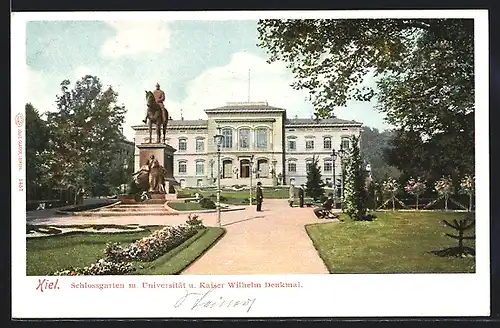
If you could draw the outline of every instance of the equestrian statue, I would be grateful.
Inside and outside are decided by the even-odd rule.
[[[156,125],[157,143],[161,143],[161,131],[163,131],[163,143],[165,143],[166,137],[166,130],[169,116],[167,111],[164,105],[165,98],[165,94],[160,88],[160,86],[157,82],[156,86],[156,90],[153,92],[149,91],[145,91],[146,95],[147,108],[147,112],[146,117],[143,121],[143,123],[149,122],[149,143],[152,143],[152,126],[154,122]],[[162,127],[162,130],[159,128]]]

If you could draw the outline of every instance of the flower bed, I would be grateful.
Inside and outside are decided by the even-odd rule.
[[[202,221],[198,219],[198,216],[191,214],[185,225],[180,225],[176,227],[168,226],[154,232],[150,236],[142,238],[127,246],[122,246],[117,243],[108,243],[105,250],[105,257],[87,267],[81,268],[72,268],[56,272],[52,275],[120,275],[135,271],[131,261],[152,261],[175,248],[196,234],[199,230],[204,228]]]

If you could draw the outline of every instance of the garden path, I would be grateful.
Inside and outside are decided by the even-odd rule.
[[[198,275],[222,274],[226,275],[239,274],[327,274],[328,270],[318,255],[305,229],[305,224],[332,221],[317,219],[313,213],[312,208],[290,208],[286,199],[264,199],[263,212],[257,212],[254,206],[246,206],[245,210],[221,213],[221,224],[227,231],[226,235],[218,242],[204,255],[185,270],[183,274]],[[27,223],[36,224],[65,225],[90,224],[105,224],[176,225],[185,223],[188,213],[177,215],[153,216],[126,216],[104,217],[58,216],[28,218]],[[200,218],[206,226],[217,226],[217,213],[201,213]]]

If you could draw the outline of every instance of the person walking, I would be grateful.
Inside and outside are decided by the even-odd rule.
[[[256,194],[256,210],[258,211],[262,211],[263,192],[262,189],[260,180],[258,183],[257,181]]]
[[[299,189],[299,205],[302,209],[304,207],[304,203],[305,191],[304,184],[301,184],[300,188]]]
[[[290,185],[289,192],[289,203],[290,207],[294,207],[293,206],[295,195],[295,189],[294,185]]]

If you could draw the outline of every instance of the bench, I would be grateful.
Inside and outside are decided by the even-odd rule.
[[[329,210],[324,210],[320,211],[320,215],[319,218],[322,219],[340,219],[340,218],[339,214],[338,214],[333,211],[334,210],[333,208]]]

